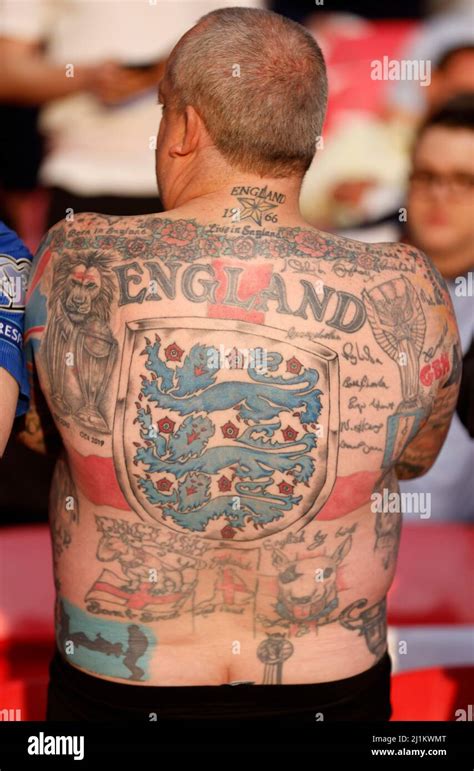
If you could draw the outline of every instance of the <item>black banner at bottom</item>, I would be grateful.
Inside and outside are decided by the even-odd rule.
[[[63,768],[98,768],[111,771],[109,763],[120,758],[122,764],[159,759],[162,752],[241,751],[269,751],[313,752],[315,760],[322,756],[345,759],[354,758],[362,762],[373,760],[377,763],[397,759],[409,760],[415,758],[420,768],[435,761],[463,769],[473,769],[472,722],[375,722],[371,723],[339,722],[290,723],[283,721],[196,720],[190,721],[158,719],[154,722],[101,723],[45,722],[0,722],[0,771],[57,766]]]

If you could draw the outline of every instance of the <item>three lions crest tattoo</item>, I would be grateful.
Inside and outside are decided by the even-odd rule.
[[[284,330],[238,321],[184,317],[148,319],[127,323],[114,430],[114,455],[119,482],[130,505],[143,520],[162,523],[175,531],[217,540],[254,540],[277,532],[297,523],[302,527],[316,515],[328,497],[334,483],[339,424],[338,395],[338,357],[332,350],[310,340],[298,345],[287,340]],[[238,333],[239,348],[234,344]]]

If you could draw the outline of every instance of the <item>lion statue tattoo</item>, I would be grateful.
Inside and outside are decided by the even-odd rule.
[[[109,321],[115,286],[109,258],[101,254],[93,252],[85,255],[64,255],[54,268],[52,289],[48,305],[49,310],[48,323],[44,346],[45,361],[51,388],[51,399],[54,406],[61,414],[71,415],[84,426],[103,433],[110,433],[109,424],[101,409],[101,402],[112,372],[117,355],[117,343],[110,330]]]

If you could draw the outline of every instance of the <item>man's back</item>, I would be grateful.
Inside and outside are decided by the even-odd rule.
[[[73,665],[105,678],[151,685],[213,685],[240,679],[257,683],[315,683],[349,677],[370,668],[386,652],[386,594],[393,578],[401,525],[397,477],[421,474],[435,458],[437,431],[442,442],[456,397],[459,372],[456,327],[445,288],[422,253],[400,245],[367,245],[318,232],[284,211],[284,195],[266,185],[232,186],[219,209],[199,200],[163,215],[122,218],[85,214],[52,229],[33,278],[29,315],[30,334],[42,340],[36,355],[40,384],[66,448],[55,473],[51,505],[57,601],[57,638]],[[429,515],[429,499],[417,502],[421,517]]]

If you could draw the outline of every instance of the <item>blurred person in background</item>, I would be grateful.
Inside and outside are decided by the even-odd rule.
[[[47,227],[64,217],[71,210],[76,213],[90,211],[124,215],[161,211],[152,164],[158,109],[156,102],[156,85],[162,74],[165,60],[174,43],[199,16],[218,7],[238,5],[260,7],[260,0],[189,0],[152,2],[79,0],[2,0],[0,19],[0,100],[27,105],[43,105],[39,126],[47,141],[46,155],[40,171],[40,182],[52,190]]]
[[[349,237],[372,242],[384,240],[399,240],[400,231],[406,229],[403,223],[406,188],[411,167],[413,145],[416,139],[417,127],[433,113],[439,110],[445,102],[458,95],[474,93],[474,31],[473,43],[465,42],[441,52],[438,63],[432,73],[430,86],[423,89],[411,83],[412,88],[417,88],[417,92],[427,92],[421,103],[427,107],[422,121],[419,112],[411,115],[410,129],[403,147],[403,154],[406,158],[406,169],[401,177],[397,173],[397,181],[393,183],[387,199],[380,188],[369,180],[356,182],[352,186],[356,191],[352,201],[354,205],[349,216],[350,224],[345,221],[344,209],[340,211],[333,223],[335,229]],[[399,144],[394,147],[386,143],[387,135],[381,146],[375,142],[375,151],[370,153],[366,151],[357,163],[362,169],[365,157],[370,164],[374,175],[377,164],[386,166],[397,162],[392,156],[400,152]],[[353,142],[359,139],[363,145],[367,139],[362,128],[354,138],[346,141]],[[354,154],[355,146],[341,148],[341,158],[346,159],[351,148]],[[342,187],[350,193],[351,183],[346,181]],[[384,164],[384,153],[389,160]],[[360,193],[366,191],[365,199]],[[342,168],[342,159],[337,162]],[[349,159],[348,164],[350,169],[352,163]]]
[[[414,147],[407,202],[408,210],[408,233],[411,242],[428,254],[446,279],[452,280],[465,274],[474,267],[474,92],[456,96],[443,105],[426,119],[417,136]]]
[[[470,90],[472,85],[472,57],[468,55],[474,44],[474,21],[472,4],[470,0],[462,7],[454,8],[455,3],[449,1],[449,5],[442,11],[426,18],[414,34],[410,36],[399,55],[402,60],[426,60],[434,63],[432,74],[432,83],[429,88],[421,87],[418,81],[405,79],[389,82],[387,92],[387,113],[391,118],[405,121],[416,128],[429,111],[455,94]]]
[[[27,410],[29,402],[29,386],[23,349],[24,309],[27,281],[31,265],[32,255],[16,234],[0,220],[0,457],[3,455],[11,430],[15,416],[23,415]]]
[[[422,87],[419,81],[399,80],[397,84],[410,85],[407,89],[412,103],[418,98],[418,109],[404,112],[390,104],[392,81],[387,81],[387,106],[382,115],[356,113],[352,119],[342,120],[325,143],[323,152],[315,159],[304,180],[301,197],[302,210],[309,222],[329,229],[379,227],[381,231],[374,233],[374,240],[385,239],[385,229],[390,228],[394,211],[403,204],[404,189],[410,166],[410,150],[416,129],[422,116],[428,114],[449,98],[465,91],[474,91],[474,29],[465,23],[457,22],[446,39],[450,43],[440,50],[441,41],[437,41],[437,46],[422,47],[418,53],[412,45],[410,61],[426,61],[430,67],[429,82]],[[406,61],[406,54],[397,56],[397,61]],[[367,76],[369,80],[371,62],[367,60]]]
[[[447,282],[459,328],[461,350],[455,352],[455,357],[463,371],[459,401],[444,447],[431,470],[420,478],[400,483],[402,492],[431,492],[431,520],[474,521],[474,386],[473,369],[474,347],[474,93],[457,96],[429,116],[419,131],[414,147],[413,166],[409,182],[407,206],[408,211],[406,240],[425,252],[432,260]],[[428,380],[435,377],[441,358],[448,353],[443,329],[436,346],[424,355],[420,377]]]
[[[461,348],[457,355],[462,361],[462,377],[458,405],[446,442],[433,468],[422,478],[400,483],[403,490],[417,492],[432,492],[432,521],[447,520],[474,521],[474,386],[473,369],[474,347],[474,300],[473,296],[474,244],[474,91],[456,96],[430,113],[420,128],[412,146],[411,173],[409,177],[407,202],[384,222],[341,231],[344,235],[363,241],[376,242],[380,240],[409,242],[424,251],[433,261],[447,283],[459,327]],[[442,334],[438,345],[429,356],[425,354],[425,377],[433,377],[432,362],[437,362],[444,351]]]

